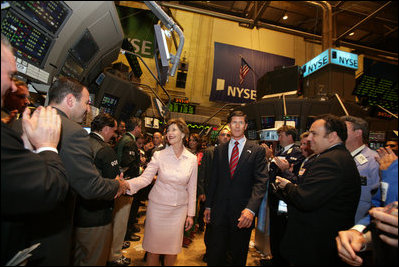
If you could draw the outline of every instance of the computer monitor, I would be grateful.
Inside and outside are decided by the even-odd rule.
[[[58,36],[58,35],[72,14],[72,9],[62,1],[10,1],[10,6],[14,9],[19,13],[23,15],[40,28],[54,37]]]
[[[10,8],[4,15],[2,11],[1,33],[9,40],[15,51],[15,56],[28,62],[42,69],[45,63],[51,48],[55,42],[53,38],[52,38],[43,31],[35,26],[28,20]]]
[[[71,54],[82,67],[86,68],[95,55],[99,50],[99,46],[98,45],[95,41],[92,35],[88,29],[86,29],[84,33],[79,40],[70,50]]]
[[[273,116],[261,116],[261,129],[266,129],[273,128],[275,123],[275,117]]]
[[[100,113],[102,112],[110,114],[112,117],[114,114],[119,101],[119,97],[116,97],[110,94],[104,93],[104,95],[101,102],[100,109]]]

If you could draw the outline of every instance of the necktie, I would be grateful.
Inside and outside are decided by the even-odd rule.
[[[231,179],[233,176],[238,163],[239,155],[238,144],[240,143],[237,141],[236,140],[235,145],[232,151],[230,162],[230,167]]]

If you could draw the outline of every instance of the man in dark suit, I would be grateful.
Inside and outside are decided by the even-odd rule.
[[[277,176],[276,180],[279,188],[283,189],[285,200],[288,204],[288,222],[286,232],[281,244],[281,255],[292,265],[337,265],[341,263],[337,255],[335,239],[339,231],[347,229],[353,225],[361,190],[361,180],[356,165],[349,152],[345,147],[344,143],[347,138],[347,131],[345,123],[336,116],[325,115],[320,117],[311,125],[309,139],[312,149],[318,156],[304,173],[300,183],[294,184],[288,180]]]
[[[116,146],[117,155],[120,166],[124,169],[125,177],[130,177],[130,179],[140,176],[140,169],[141,163],[140,152],[136,142],[137,137],[142,133],[142,123],[140,118],[134,117],[130,117],[126,122],[126,132]],[[141,230],[135,223],[137,216],[139,208],[140,201],[144,199],[145,190],[142,189],[132,196],[125,195],[124,198],[130,198],[132,202],[129,212],[127,226],[125,236],[125,241],[139,241],[141,237],[135,234]]]
[[[225,256],[228,249],[231,252],[233,265],[245,265],[247,257],[249,243],[251,234],[254,224],[254,218],[266,190],[266,184],[268,177],[265,158],[265,150],[257,144],[247,141],[244,134],[248,124],[246,115],[241,111],[233,111],[228,118],[229,126],[231,130],[231,141],[215,148],[214,155],[212,175],[210,180],[209,193],[206,200],[204,216],[207,223],[212,222],[212,231],[209,244],[208,265],[226,265],[226,260]]]
[[[300,166],[304,159],[304,157],[300,148],[295,142],[297,134],[297,130],[293,126],[285,125],[277,129],[278,139],[281,149],[274,155],[269,168],[269,181],[268,204],[270,217],[270,247],[273,258],[273,264],[280,265],[286,264],[281,256],[279,247],[285,231],[287,222],[287,213],[285,208],[286,204],[276,195],[273,192],[274,187],[272,186],[275,181],[276,176],[280,176],[289,179],[297,176],[300,168]],[[292,168],[293,177],[286,170]],[[265,145],[261,145],[268,150],[269,148]]]
[[[208,193],[209,182],[211,178],[212,172],[212,166],[215,147],[226,143],[230,141],[231,136],[231,132],[228,128],[224,128],[219,132],[218,139],[218,145],[209,147],[205,151],[201,163],[198,168],[198,176],[197,189],[198,187],[200,205],[205,206],[206,196]],[[202,261],[207,261],[207,255],[210,232],[212,227],[211,224],[207,224],[205,230],[204,238],[204,242],[206,247],[206,251]],[[200,212],[199,220],[204,219]]]
[[[58,203],[64,200],[68,191],[68,184],[66,180],[66,172],[56,148],[59,141],[61,128],[61,121],[55,110],[50,107],[46,108],[39,107],[31,118],[28,108],[24,112],[24,123],[23,132],[24,140],[21,136],[2,121],[1,126],[1,264],[5,265],[17,252],[28,247],[28,238],[30,233],[26,230],[29,216],[54,209]],[[3,107],[4,95],[7,90],[14,92],[17,90],[12,78],[16,71],[15,59],[12,53],[12,47],[2,34],[1,45],[1,106]],[[27,148],[36,149],[36,154]],[[33,250],[32,254],[37,253]]]
[[[75,266],[103,266],[106,264],[112,241],[112,220],[113,216],[114,200],[88,200],[78,196],[74,220],[75,243],[74,252],[74,260],[73,262]],[[112,179],[120,174],[119,166],[116,154],[108,142],[115,133],[117,126],[116,120],[110,115],[106,113],[100,113],[91,121],[90,143],[93,153],[94,162],[96,167],[104,179]]]
[[[43,230],[38,232],[31,238],[35,242],[41,242],[38,253],[34,259],[36,265],[70,265],[71,255],[73,217],[75,208],[76,196],[77,194],[83,198],[88,199],[95,199],[112,200],[125,192],[127,184],[123,179],[103,179],[95,166],[88,134],[79,124],[90,109],[89,93],[88,89],[72,78],[61,77],[53,83],[49,90],[49,105],[56,108],[61,118],[62,127],[61,140],[59,146],[60,155],[67,172],[67,178],[70,188],[66,201],[62,205],[58,205],[55,210],[37,217],[31,218],[31,227]]]

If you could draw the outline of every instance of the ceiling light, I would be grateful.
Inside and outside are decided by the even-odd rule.
[[[288,19],[288,15],[284,15],[283,20],[287,20]]]
[[[355,35],[354,34],[354,32],[352,32],[348,35],[351,36]]]

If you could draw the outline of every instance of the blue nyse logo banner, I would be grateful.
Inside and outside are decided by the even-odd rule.
[[[359,55],[335,49],[328,49],[323,52],[302,66],[303,78],[319,70],[325,66],[329,64],[334,64],[353,69],[358,70],[358,56]]]
[[[266,72],[273,71],[276,66],[290,66],[295,65],[295,59],[259,51],[244,48],[226,44],[215,42],[214,66],[211,93],[209,100],[233,103],[244,103],[256,101],[256,84],[258,79],[263,76]],[[240,73],[241,59],[241,55],[250,67],[249,73],[245,77],[244,81],[240,86]]]
[[[328,64],[329,64],[329,50],[326,50],[308,62],[302,67],[303,73],[303,77],[305,77],[314,72],[322,68]]]
[[[334,49],[330,49],[331,51],[331,63],[334,64],[339,65],[357,70],[358,68],[358,55],[356,54],[351,53]]]

